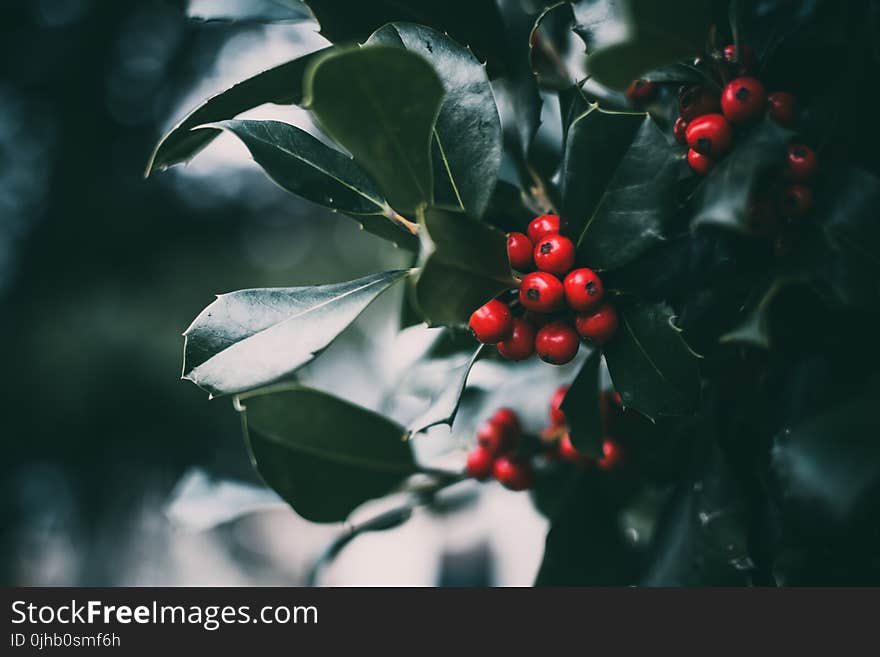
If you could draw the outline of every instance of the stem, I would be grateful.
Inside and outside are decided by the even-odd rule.
[[[407,219],[389,207],[386,208],[383,214],[396,225],[406,230],[413,235],[417,235],[419,227],[418,224]]]

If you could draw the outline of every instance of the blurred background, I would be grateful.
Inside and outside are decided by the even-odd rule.
[[[406,264],[406,257],[389,244],[360,231],[356,223],[286,195],[267,180],[234,139],[221,137],[190,164],[144,180],[143,171],[156,141],[195,104],[237,81],[323,44],[310,23],[264,25],[190,20],[182,1],[4,0],[0,5],[0,333],[0,391],[5,409],[0,466],[0,581],[7,585],[292,585],[304,583],[311,564],[344,527],[312,525],[299,518],[260,485],[245,455],[237,416],[228,400],[207,401],[207,394],[180,378],[183,330],[215,294],[248,287],[297,285],[343,280]],[[490,486],[468,510],[449,516],[421,512],[399,529],[360,537],[320,577],[323,584],[531,584],[540,561],[545,525],[526,498]],[[304,122],[301,110],[261,107],[246,116]],[[362,324],[349,331],[340,349],[356,349],[367,331]]]

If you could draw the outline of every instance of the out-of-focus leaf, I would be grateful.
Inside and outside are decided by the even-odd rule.
[[[409,275],[412,270],[399,270],[376,274],[343,283],[304,287],[252,289],[221,295],[196,318],[185,333],[184,378],[193,382],[214,395],[238,393],[274,382],[290,374],[310,361],[325,348],[378,296],[396,282]]]
[[[557,90],[564,90],[581,81],[586,77],[584,43],[571,31],[575,21],[570,2],[559,2],[545,10],[539,15],[533,27],[529,38],[531,66],[540,87]]]
[[[230,21],[255,23],[300,22],[313,20],[313,16],[307,6],[300,0],[187,0],[187,14],[191,19],[206,21]]]
[[[578,262],[595,269],[613,269],[625,265],[664,241],[667,227],[676,210],[676,185],[682,161],[680,153],[671,148],[664,135],[649,117],[645,117],[628,150],[621,160],[592,214],[585,223],[578,242]],[[591,193],[572,205],[585,206],[594,203],[595,189],[591,187]]]
[[[599,406],[599,365],[601,360],[599,351],[593,351],[583,366],[567,392],[560,407],[565,416],[572,444],[579,452],[595,458],[603,457],[602,446],[604,435]]]
[[[420,55],[430,62],[443,84],[445,93],[435,125],[432,146],[434,178],[434,201],[440,205],[459,206],[476,219],[483,215],[493,191],[501,163],[502,149],[501,125],[493,94],[485,69],[469,50],[445,35],[431,28],[411,23],[394,23],[385,26],[372,35],[366,45],[379,44],[404,48]]]
[[[337,50],[319,59],[307,72],[304,85],[306,102],[326,132],[349,151],[378,184],[393,208],[399,212],[409,213],[433,200],[433,181],[430,149],[434,126],[444,93],[442,84],[431,65],[422,57],[406,50],[385,46]]]
[[[264,480],[302,517],[315,522],[343,521],[359,504],[388,493],[417,469],[408,443],[402,440],[404,428],[375,413],[319,391],[299,386],[281,386],[257,391],[240,398],[246,440],[254,465]]]
[[[443,370],[438,372],[432,386],[434,392],[429,407],[410,424],[406,434],[410,436],[440,424],[452,425],[458,410],[461,399],[471,369],[483,350],[483,344],[468,358],[454,357],[450,359],[445,359]],[[423,375],[425,370],[420,370]]]
[[[146,169],[147,176],[156,171],[162,171],[176,164],[189,161],[193,157],[220,133],[219,129],[192,131],[196,126],[231,119],[245,111],[266,103],[283,104],[296,104],[302,101],[303,76],[310,63],[319,55],[328,49],[323,49],[303,56],[267,70],[234,85],[228,89],[210,98],[188,115],[159,142]]]
[[[680,329],[673,324],[674,312],[668,305],[639,302],[618,308],[620,316],[620,326],[616,336],[603,348],[606,361],[615,388],[621,395],[625,406],[631,407],[652,419],[665,415],[685,415],[697,410],[700,393],[700,378],[698,360],[682,339]]]
[[[473,311],[503,291],[516,285],[511,275],[507,255],[505,234],[496,228],[472,219],[462,213],[429,207],[422,218],[420,236],[423,241],[421,260],[423,264],[415,284],[415,295],[417,304],[428,324],[448,326],[465,325]]]

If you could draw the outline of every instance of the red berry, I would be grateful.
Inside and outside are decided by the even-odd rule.
[[[490,421],[481,425],[477,433],[477,442],[479,447],[492,454],[497,454],[506,450],[509,446],[508,433],[504,428]]]
[[[523,277],[519,290],[519,298],[521,303],[526,309],[542,313],[549,313],[560,309],[563,305],[564,289],[561,281],[550,273],[544,272],[532,272]]]
[[[511,435],[517,437],[521,431],[521,427],[517,413],[513,410],[506,407],[502,407],[497,410],[489,420],[489,422],[499,426]]]
[[[626,90],[625,95],[632,101],[638,103],[642,103],[651,99],[655,92],[655,87],[654,83],[646,80],[638,79],[632,81]]]
[[[741,77],[733,80],[723,90],[721,100],[722,111],[727,120],[733,123],[744,123],[760,115],[764,108],[766,97],[765,87],[756,77]]]
[[[789,178],[798,181],[806,181],[813,177],[817,168],[817,157],[815,151],[803,144],[791,144],[788,149],[787,156],[787,167],[786,172]]]
[[[681,117],[678,117],[674,123],[673,128],[673,135],[677,143],[684,145],[686,142],[686,131],[688,123]]]
[[[601,280],[590,268],[580,268],[572,271],[565,277],[563,283],[566,301],[569,307],[578,312],[586,312],[599,306],[604,294],[604,290]]]
[[[732,134],[730,126],[723,116],[719,114],[706,114],[691,121],[688,125],[686,131],[686,140],[691,149],[703,155],[716,159],[726,153],[730,147],[732,139]]]
[[[551,398],[550,403],[549,414],[550,420],[553,425],[562,425],[566,423],[566,419],[564,414],[560,409],[562,403],[568,391],[569,387],[568,385],[563,385],[558,387]]]
[[[493,472],[494,458],[493,453],[481,447],[477,447],[468,454],[466,464],[466,473],[471,477],[480,480],[484,480],[489,478]]]
[[[537,217],[530,222],[527,231],[529,239],[536,244],[540,239],[546,235],[560,232],[560,216],[552,214],[545,214]]]
[[[785,216],[794,218],[801,217],[808,213],[812,207],[813,201],[812,194],[809,188],[803,185],[798,184],[794,184],[787,187],[783,192],[780,201],[780,209]]]
[[[535,339],[535,349],[539,357],[546,362],[559,365],[567,363],[573,359],[579,349],[579,341],[577,333],[569,324],[561,322],[552,322],[539,329]]]
[[[689,149],[687,155],[687,160],[689,165],[693,171],[700,175],[705,175],[712,167],[714,163],[710,158],[700,153],[693,149]]]
[[[493,344],[506,339],[510,336],[513,328],[513,318],[508,306],[499,300],[492,300],[473,312],[470,318],[469,326],[476,339],[482,343]]]
[[[753,49],[746,45],[742,45],[739,52],[734,44],[730,44],[725,47],[723,51],[725,60],[730,64],[735,72],[739,74],[743,74],[751,72],[756,68],[757,63],[755,54]]]
[[[575,255],[575,246],[569,238],[556,234],[549,234],[540,239],[534,249],[534,261],[538,269],[561,276],[570,270],[574,263]]]
[[[508,233],[507,240],[507,249],[510,264],[512,268],[520,271],[524,271],[532,268],[533,262],[532,256],[533,252],[533,245],[528,236],[523,233],[517,232]]]
[[[720,112],[721,108],[718,95],[701,86],[694,86],[682,87],[679,93],[678,105],[680,117],[683,121],[687,123],[698,117],[708,114],[716,114]]]
[[[517,491],[524,490],[532,487],[534,480],[534,472],[530,464],[525,461],[516,460],[503,456],[495,460],[493,467],[493,474],[496,480],[509,489]]]
[[[536,331],[535,326],[524,319],[516,318],[513,321],[513,327],[511,337],[496,344],[498,351],[504,359],[516,361],[523,360],[531,356],[534,352],[534,342]]]
[[[558,445],[558,449],[560,456],[564,459],[581,467],[586,467],[592,465],[592,459],[578,451],[571,442],[570,435],[567,433],[560,438]]]
[[[785,92],[774,92],[767,97],[767,101],[771,118],[781,125],[791,127],[795,121],[795,107],[796,103],[795,98],[792,94]]]
[[[612,469],[621,463],[623,459],[623,454],[618,444],[610,439],[605,439],[603,442],[603,457],[598,460],[597,463],[600,468],[604,470],[608,470]]]
[[[588,315],[578,315],[576,321],[577,333],[586,338],[599,345],[603,345],[614,336],[618,327],[618,315],[613,305],[605,304],[600,309],[593,313]]]

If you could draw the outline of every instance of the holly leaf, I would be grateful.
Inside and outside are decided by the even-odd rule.
[[[567,89],[586,78],[584,44],[572,31],[575,21],[571,2],[559,2],[544,10],[536,19],[529,38],[531,67],[540,87],[559,91]]]
[[[562,197],[561,216],[566,234],[581,235],[587,223],[594,214],[601,199],[644,120],[644,114],[609,113],[600,109],[598,105],[589,105],[586,110],[573,121],[567,131],[561,174]]]
[[[427,323],[432,326],[464,326],[475,310],[504,290],[515,287],[516,283],[511,275],[506,249],[506,234],[491,226],[475,220],[462,213],[436,208],[430,208],[422,215],[420,236],[422,240],[421,260],[423,264],[415,284],[415,301]]]
[[[691,225],[694,229],[704,226],[714,226],[746,234],[750,232],[749,219],[751,202],[759,185],[769,170],[779,170],[784,162],[787,145],[794,133],[767,118],[711,170],[696,193],[695,210]]]
[[[185,333],[183,378],[192,381],[214,396],[244,392],[282,379],[313,359],[365,310],[370,303],[396,282],[411,274],[413,270],[400,270],[381,273],[342,283],[305,287],[250,289],[221,295],[199,314]]]
[[[410,23],[393,23],[383,27],[372,35],[365,45],[384,45],[403,48],[420,55],[430,62],[442,82],[445,93],[434,128],[432,147],[434,179],[434,201],[440,205],[458,206],[477,219],[482,216],[491,198],[501,164],[502,150],[501,125],[492,90],[484,67],[469,50],[445,35],[429,27]]]
[[[187,0],[187,14],[189,18],[202,21],[229,21],[255,23],[299,22],[314,20],[312,15],[307,6],[299,0]]]
[[[366,230],[411,249],[415,248],[417,241],[413,233],[395,215],[374,182],[350,157],[332,148],[295,126],[277,121],[231,120],[200,127],[196,130],[217,128],[229,131],[242,141],[256,161],[271,179],[284,189],[325,207],[352,215]]]
[[[430,147],[435,122],[444,93],[442,84],[431,65],[422,57],[405,50],[384,46],[336,50],[319,59],[308,71],[304,83],[306,102],[325,132],[342,145],[379,185],[393,208],[399,212],[410,212],[433,199],[433,182]]]
[[[483,351],[484,345],[480,345],[469,358],[453,357],[434,364],[441,366],[429,373],[424,367],[419,369],[422,386],[427,382],[433,392],[430,406],[409,425],[407,432],[408,437],[434,426],[442,424],[452,425],[458,410],[462,395],[465,389],[468,376],[473,366]]]
[[[404,429],[387,418],[320,391],[294,385],[265,389],[239,397],[237,406],[242,413],[245,439],[253,464],[265,482],[283,498],[299,515],[312,522],[341,522],[361,503],[388,493],[417,469],[409,444],[402,440]]]
[[[602,449],[604,434],[599,407],[599,375],[600,351],[593,351],[586,361],[566,394],[560,407],[565,416],[572,444],[579,452],[595,458],[601,458],[603,454]]]
[[[605,190],[585,224],[578,242],[578,261],[595,269],[604,270],[620,267],[634,260],[665,240],[666,229],[676,210],[676,185],[682,161],[681,154],[669,146],[665,136],[649,117],[645,117],[628,149],[617,166]],[[575,206],[589,206],[594,200],[597,187],[589,183],[590,192],[570,202]],[[598,163],[595,168],[602,171]],[[620,130],[625,133],[625,125]]]
[[[691,352],[681,337],[681,331],[674,323],[674,313],[668,305],[661,303],[653,304],[639,302],[619,307],[620,325],[617,335],[604,347],[604,355],[615,388],[621,395],[625,406],[631,407],[652,419],[666,415],[685,415],[697,410],[700,392],[700,377],[697,356]]]
[[[588,71],[600,82],[612,88],[623,89],[641,74],[698,54],[703,51],[711,23],[710,4],[699,0],[688,0],[672,4],[655,2],[651,0],[617,0],[607,3],[581,3],[582,9],[575,4],[576,30],[583,38],[590,54],[587,61]]]
[[[876,381],[853,399],[839,404],[792,427],[786,427],[775,437],[771,455],[771,469],[781,492],[784,505],[791,514],[790,518],[815,526],[818,518],[826,519],[833,529],[846,529],[876,506],[876,494],[880,487],[880,419],[876,411],[880,400],[880,387]]]
[[[266,103],[283,105],[300,103],[302,99],[303,76],[308,66],[320,55],[329,49],[325,48],[266,70],[233,86],[209,99],[189,114],[158,143],[147,166],[146,177],[156,171],[162,171],[176,164],[187,162],[220,134],[220,129],[206,129],[193,132],[192,129],[198,126],[230,119],[245,111]]]

